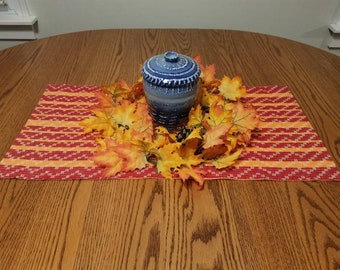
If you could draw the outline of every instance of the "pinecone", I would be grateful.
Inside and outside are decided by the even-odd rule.
[[[185,126],[184,127],[180,129],[176,135],[176,138],[178,142],[180,142],[186,139],[192,131],[193,130]]]

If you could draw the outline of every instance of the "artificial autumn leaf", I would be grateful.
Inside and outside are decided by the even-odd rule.
[[[239,132],[244,133],[248,131],[246,130],[252,130],[259,126],[260,120],[259,116],[256,112],[256,111],[250,103],[243,103],[239,101],[234,104],[233,113],[233,117],[231,123],[234,124]]]
[[[239,133],[236,138],[234,137],[236,142],[240,145],[244,145],[244,146],[249,144],[251,139],[252,133],[253,132],[249,129],[242,133]]]
[[[215,159],[220,156],[227,153],[228,149],[227,145],[223,144],[219,144],[221,145],[217,145],[207,148],[208,149],[203,149],[202,154],[201,154],[203,159],[206,161],[210,160]]]
[[[183,148],[187,150],[185,158],[181,156],[182,159],[182,163],[180,164],[187,166],[187,167],[196,166],[200,164],[205,161],[202,157],[202,154],[196,155],[195,152],[196,149],[188,148]]]
[[[209,83],[215,81],[215,65],[211,64],[213,65],[208,65],[202,68],[203,76],[205,83]]]
[[[212,127],[210,128],[220,125],[229,125],[232,118],[232,112],[231,110],[227,110],[217,102],[216,102],[210,106],[209,114],[206,114],[205,121],[205,127],[207,128]]]
[[[196,127],[198,128],[193,129],[190,133],[184,140],[182,143],[183,144],[187,143],[187,142],[192,140],[194,139],[198,139],[198,140],[202,139],[202,137],[201,133],[202,129],[201,127]]]
[[[203,138],[204,140],[203,148],[206,149],[216,145],[224,144],[226,139],[226,136],[231,126],[231,125],[220,124],[206,131]]]
[[[132,128],[132,135],[135,139],[151,141],[153,136],[153,122],[151,117],[148,113],[148,106],[146,103],[142,102],[138,102],[136,106],[136,110],[134,114],[135,115],[135,119],[132,123],[131,130]]]
[[[173,137],[166,128],[161,126],[157,126],[154,130],[154,134],[153,143],[156,148],[158,148],[163,147],[163,146],[172,142],[176,141],[176,138],[173,138]]]
[[[208,108],[213,104],[218,103],[218,102],[221,98],[221,96],[210,92],[205,88],[201,88],[201,94],[200,103],[203,108]]]
[[[237,160],[242,152],[243,149],[240,149],[231,154],[230,155],[228,154],[223,155],[213,160],[211,163],[213,165],[218,169],[220,169],[228,167],[234,164]]]
[[[116,106],[114,109],[112,116],[113,120],[117,123],[118,126],[130,128],[133,124],[135,122],[141,117],[135,113],[136,109],[136,103],[132,103],[128,100],[123,100],[120,105]]]
[[[145,167],[148,163],[145,154],[138,145],[129,142],[119,143],[112,139],[106,139],[106,151],[98,152],[94,155],[93,159],[96,164],[105,168],[105,176],[113,176],[119,172],[123,172],[132,171],[136,169],[141,169]]]
[[[211,82],[215,80],[215,72],[216,74],[215,66],[214,64],[210,65],[204,66],[201,61],[201,55],[198,56],[194,58],[197,63],[198,63],[201,70],[201,74],[200,77],[207,83]]]
[[[204,182],[203,175],[207,174],[206,173],[204,170],[195,168],[190,168],[183,166],[176,170],[177,171],[179,176],[183,182],[184,182],[191,178],[195,181],[201,186],[202,186]]]
[[[163,146],[163,147],[158,150],[158,157],[157,168],[158,172],[162,174],[165,178],[172,179],[172,170],[179,167],[183,164],[183,160],[179,154],[178,151],[180,144],[178,143],[170,143]]]
[[[101,111],[96,110],[92,110],[95,115],[96,116],[91,116],[84,120],[80,122],[80,125],[84,126],[84,131],[85,133],[89,133],[93,131],[97,131],[101,133],[104,137],[108,137],[112,136],[116,128],[115,124],[112,120],[111,116]]]
[[[102,151],[106,150],[106,146],[105,139],[101,137],[97,137],[96,140],[97,146],[98,144],[97,149],[97,151]]]
[[[130,128],[120,127],[116,129],[114,134],[110,137],[112,138],[116,140],[116,141],[120,143],[129,142],[129,141],[135,143],[136,145],[136,141],[133,137],[133,130]]]
[[[243,85],[242,80],[240,76],[237,76],[231,79],[227,76],[224,76],[218,89],[223,96],[227,99],[234,101],[246,96],[246,89]]]
[[[129,97],[131,90],[125,81],[120,81],[122,82],[116,82],[110,85],[108,85],[102,86],[102,90],[106,93],[111,95],[113,99],[124,99]]]
[[[152,143],[154,142],[146,141],[142,140],[144,141],[136,140],[138,141],[134,141],[134,144],[138,145],[138,148],[139,146],[141,152],[145,153],[146,158],[151,165],[156,166],[158,157],[158,148]]]
[[[146,96],[144,96],[144,91],[143,84],[142,80],[140,81],[139,81],[133,85],[132,84],[131,91],[131,98],[135,100],[137,100]]]
[[[107,93],[102,91],[99,91],[94,93],[95,97],[98,99],[98,103],[90,108],[92,110],[97,110],[110,111],[114,105],[114,102],[111,95]]]
[[[196,154],[198,148],[201,143],[201,138],[195,135],[193,135],[188,140],[188,138],[184,141],[182,143],[178,151],[179,154],[183,160],[183,164],[184,164],[188,167],[195,166],[200,164],[204,161],[201,154]],[[192,132],[191,134],[196,133],[198,132]]]
[[[116,141],[111,139],[105,138],[107,139],[104,139],[100,140],[102,150],[95,153],[92,159],[96,164],[104,168],[104,175],[108,177],[109,176],[115,175],[116,173],[120,172],[123,167],[123,161],[114,150],[113,152],[112,149],[117,145]]]
[[[192,127],[201,126],[203,122],[203,116],[202,108],[200,104],[197,105],[197,106],[191,109],[189,113],[187,126],[190,127]]]
[[[104,168],[104,176],[107,177],[113,176],[120,172],[121,172],[124,167],[124,161],[120,158],[116,152],[112,151],[109,149],[110,150],[100,151],[102,152],[97,152],[93,155],[92,160],[99,166]]]
[[[147,164],[148,162],[146,158],[145,154],[138,145],[129,142],[125,142],[116,146],[113,150],[124,160],[125,166],[123,171],[131,171],[136,169],[140,169],[144,168]]]
[[[239,142],[239,136],[230,135],[232,128],[229,130],[229,134],[227,136],[226,142],[225,146],[226,145],[228,149],[228,153],[229,153],[235,149],[238,145],[242,144],[242,142]]]

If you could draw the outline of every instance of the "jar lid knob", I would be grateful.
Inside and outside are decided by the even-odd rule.
[[[173,51],[169,51],[165,53],[164,56],[165,60],[168,62],[177,62],[179,60],[179,56],[178,53],[177,53]]]

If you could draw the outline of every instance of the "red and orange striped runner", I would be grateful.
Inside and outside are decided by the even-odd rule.
[[[90,159],[96,149],[96,145],[93,135],[84,135],[83,128],[79,126],[78,122],[90,115],[89,107],[98,101],[93,94],[99,87],[64,85],[49,85],[45,91],[34,111],[0,164],[0,178],[14,178],[32,180],[49,180],[102,179],[102,169],[94,165]],[[335,165],[323,144],[287,87],[281,86],[265,86],[261,87],[249,87],[247,99],[255,106],[263,121],[260,129],[247,150],[243,152],[239,161],[232,169],[218,170],[209,166],[203,167],[208,173],[204,176],[208,179],[264,180],[340,180],[340,172]],[[157,178],[161,177],[152,166],[142,170],[119,174],[114,178]]]

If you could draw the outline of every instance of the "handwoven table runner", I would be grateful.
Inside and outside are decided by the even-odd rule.
[[[64,85],[49,85],[29,119],[0,163],[0,178],[13,178],[31,180],[49,180],[104,179],[102,175],[103,169],[93,164],[91,158],[97,147],[93,134],[85,134],[78,122],[91,115],[90,107],[98,101],[93,93],[101,89],[97,87]],[[249,147],[242,153],[238,162],[231,168],[219,170],[211,166],[203,166],[206,171],[205,179],[265,180],[340,180],[340,172],[335,165],[323,144],[287,87],[283,86],[264,86],[260,87],[248,87],[247,101],[252,103],[263,121],[259,130]],[[162,178],[153,166],[144,169],[115,175],[116,179],[135,178]]]

